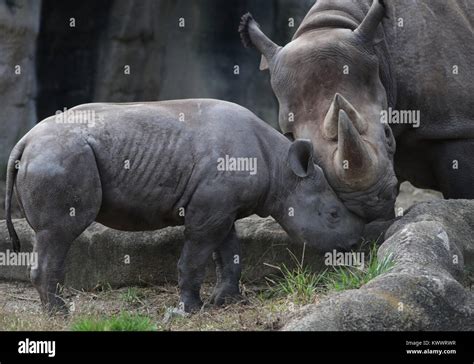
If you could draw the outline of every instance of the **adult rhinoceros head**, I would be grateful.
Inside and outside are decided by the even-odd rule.
[[[353,29],[347,28],[321,27],[309,29],[303,25],[297,32],[292,42],[281,48],[265,36],[249,13],[243,17],[240,30],[244,44],[256,47],[262,54],[261,69],[270,69],[272,87],[280,104],[279,123],[283,132],[296,138],[307,138],[313,142],[316,162],[322,166],[331,185],[349,209],[368,220],[391,217],[398,187],[393,168],[393,156],[395,149],[395,141],[389,126],[380,122],[382,110],[387,110],[387,94],[380,79],[378,59],[374,51],[376,30],[384,15],[384,7],[376,0],[363,21],[358,24],[354,21]]]

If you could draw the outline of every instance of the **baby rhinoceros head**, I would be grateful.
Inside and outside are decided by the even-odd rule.
[[[313,160],[313,150],[312,143],[308,140],[296,140],[289,148],[286,174],[291,181],[287,181],[285,197],[281,207],[280,223],[293,239],[314,247],[323,252],[335,249],[347,251],[353,249],[359,242],[364,225],[363,220],[348,210],[329,185],[323,171]]]

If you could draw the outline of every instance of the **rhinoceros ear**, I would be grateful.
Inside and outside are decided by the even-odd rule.
[[[292,144],[289,149],[288,160],[289,165],[295,175],[299,177],[305,177],[309,176],[315,172],[315,169],[313,159],[313,149],[311,141],[306,139],[296,139]]]
[[[246,48],[255,47],[262,55],[260,66],[260,70],[264,70],[269,69],[273,62],[275,56],[280,48],[280,47],[273,42],[261,31],[259,26],[250,13],[246,13],[242,18],[238,29],[243,44]]]
[[[364,42],[377,43],[383,39],[376,39],[378,27],[382,20],[386,14],[386,10],[384,0],[374,0],[367,14],[357,29],[354,30],[354,33],[361,38]]]

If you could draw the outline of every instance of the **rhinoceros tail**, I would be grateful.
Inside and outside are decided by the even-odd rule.
[[[5,210],[6,212],[6,221],[8,230],[12,244],[13,249],[16,253],[20,251],[20,242],[11,219],[11,202],[13,194],[13,190],[17,173],[17,166],[22,156],[25,145],[20,141],[14,148],[11,153],[9,159],[7,167],[6,186]]]
[[[253,48],[254,46],[249,33],[249,23],[254,20],[253,15],[252,17],[251,13],[246,13],[246,14],[242,16],[239,26],[238,30],[240,34],[241,40],[245,48]]]

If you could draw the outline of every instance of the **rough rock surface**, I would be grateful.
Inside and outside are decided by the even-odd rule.
[[[95,222],[73,244],[68,256],[67,265],[66,284],[77,289],[89,289],[99,284],[110,284],[113,288],[127,285],[175,283],[177,279],[177,263],[183,242],[183,231],[182,227],[167,228],[151,232],[123,232],[107,228]],[[302,251],[302,246],[291,243],[287,235],[272,218],[262,219],[254,216],[236,222],[236,228],[243,245],[242,258],[244,283],[262,281],[265,276],[277,273],[275,269],[263,264],[292,264],[287,248],[300,258]],[[34,233],[24,219],[16,219],[14,224],[22,244],[22,252],[31,251],[34,238]],[[26,267],[0,266],[0,279],[28,281],[28,271]],[[323,266],[323,258],[307,247],[304,260],[317,270]],[[0,220],[0,253],[11,249],[5,221]],[[214,268],[210,262],[209,271]]]
[[[399,216],[404,215],[407,210],[411,207],[421,202],[427,202],[429,201],[443,199],[442,193],[433,190],[423,189],[418,189],[408,182],[403,182],[400,187],[400,191],[396,201],[395,208],[398,217]]]
[[[471,282],[467,281],[468,272],[473,270],[474,262],[474,201],[458,200],[447,200],[424,203],[415,206],[401,219],[394,223],[385,235],[386,240],[379,249],[378,258],[382,259],[390,254],[395,264],[391,270],[375,278],[359,289],[330,295],[315,305],[309,305],[293,316],[282,330],[474,330],[474,294],[471,288]]]
[[[0,97],[1,101],[0,124],[0,178],[4,178],[7,161],[12,148],[16,143],[36,122],[36,108],[35,104],[36,90],[35,57],[35,45],[40,22],[40,15],[41,0],[16,0],[14,1],[0,1]]]

